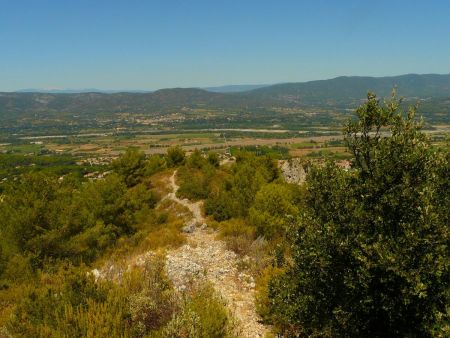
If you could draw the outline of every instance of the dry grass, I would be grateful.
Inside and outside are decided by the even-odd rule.
[[[22,298],[24,294],[32,290],[31,284],[14,284],[6,289],[0,290],[0,328],[5,325],[8,320],[9,320],[17,300]],[[1,336],[1,332],[0,330],[0,338]]]
[[[169,181],[171,176],[174,170],[168,169],[161,172],[159,172],[153,175],[150,179],[150,181],[154,189],[160,197],[161,196],[165,196],[169,193],[172,192],[171,189]]]
[[[186,243],[186,237],[179,231],[179,227],[173,226],[168,225],[160,228],[148,234],[142,245],[150,250],[155,250],[159,248],[175,248],[180,246]]]
[[[225,241],[227,248],[242,256],[248,255],[250,253],[252,244],[255,238],[255,231],[254,227],[247,225],[244,220],[240,219],[233,219],[220,223],[219,228],[219,238]]]

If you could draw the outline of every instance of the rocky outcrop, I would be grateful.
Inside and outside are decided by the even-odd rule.
[[[306,179],[306,172],[303,164],[301,158],[293,158],[288,160],[280,160],[278,164],[284,178],[288,183],[299,184],[303,183]]]

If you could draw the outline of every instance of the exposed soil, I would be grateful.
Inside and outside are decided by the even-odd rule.
[[[217,238],[217,232],[207,226],[207,221],[202,213],[202,207],[203,201],[193,202],[187,199],[180,199],[175,195],[179,187],[176,183],[176,170],[167,180],[168,192],[161,202],[168,199],[187,208],[190,212],[187,218],[186,214],[180,215],[187,219],[187,244],[175,249],[169,249],[166,253],[166,265],[167,273],[177,290],[182,291],[192,283],[207,281],[211,283],[215,289],[223,298],[237,322],[237,333],[239,337],[248,338],[263,337],[269,332],[269,328],[260,323],[260,319],[255,310],[254,295],[255,284],[252,276],[244,272],[239,271],[238,266],[239,258],[234,252],[227,249],[225,243]],[[148,259],[155,254],[151,250],[142,254],[129,257],[124,264],[116,264],[110,262],[99,269],[91,270],[96,278],[115,280],[120,280],[124,272],[133,267],[143,266]]]
[[[170,178],[170,184],[173,190],[167,197],[189,209],[192,214],[191,222],[197,224],[195,231],[187,234],[188,243],[167,253],[167,272],[177,289],[183,290],[187,284],[199,279],[205,279],[210,282],[225,300],[238,322],[241,337],[264,337],[269,330],[259,322],[260,319],[255,310],[254,297],[254,289],[255,285],[253,279],[250,275],[241,272],[237,269],[238,257],[234,252],[227,250],[224,242],[216,239],[216,232],[205,226],[205,219],[202,214],[202,202],[192,202],[186,199],[180,199],[176,196],[176,192],[179,188],[175,181],[176,171]]]

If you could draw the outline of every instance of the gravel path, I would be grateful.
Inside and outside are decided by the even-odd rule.
[[[237,321],[239,337],[247,338],[264,337],[269,330],[259,322],[260,319],[256,312],[254,303],[255,283],[251,276],[238,270],[237,266],[239,258],[233,251],[227,250],[225,243],[216,239],[217,233],[206,226],[206,220],[202,214],[202,201],[192,202],[187,199],[180,199],[175,195],[179,187],[176,183],[176,170],[167,182],[173,190],[162,199],[168,199],[187,207],[193,216],[188,222],[186,234],[188,243],[176,249],[168,250],[166,256],[166,265],[167,273],[177,290],[182,291],[191,283],[198,281],[209,281],[225,300],[234,317]],[[134,267],[143,266],[148,259],[155,254],[151,250],[144,253],[128,258],[126,264],[120,264],[112,262],[108,262],[99,269],[92,270],[92,274],[98,279],[106,279],[120,281],[124,272]]]
[[[170,178],[170,184],[173,191],[166,197],[190,209],[192,216],[191,224],[197,225],[194,231],[187,234],[188,243],[167,253],[167,272],[177,289],[183,290],[187,284],[196,280],[206,280],[210,282],[226,301],[233,314],[238,321],[241,336],[246,338],[255,337],[264,337],[269,330],[259,322],[259,317],[255,311],[254,296],[255,283],[250,275],[238,271],[237,267],[238,257],[234,252],[227,250],[224,242],[216,239],[216,233],[205,226],[205,219],[202,214],[202,201],[194,203],[186,199],[181,199],[176,196],[176,192],[179,188],[175,180],[176,170]]]

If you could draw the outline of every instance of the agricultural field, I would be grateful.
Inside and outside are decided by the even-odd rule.
[[[100,162],[109,162],[131,147],[136,147],[148,155],[166,153],[169,147],[180,146],[189,153],[197,149],[205,152],[214,151],[220,154],[230,154],[232,149],[253,149],[256,153],[261,147],[282,149],[283,157],[331,158],[338,159],[345,159],[348,155],[341,131],[335,128],[323,128],[303,132],[279,129],[273,130],[251,128],[249,129],[233,129],[194,131],[190,130],[170,131],[159,131],[128,133],[99,133],[68,135],[51,135],[10,137],[0,144],[0,153],[19,154],[42,156],[53,154],[71,156],[79,160],[95,158]],[[435,145],[447,145],[450,125],[437,125],[426,131]]]

